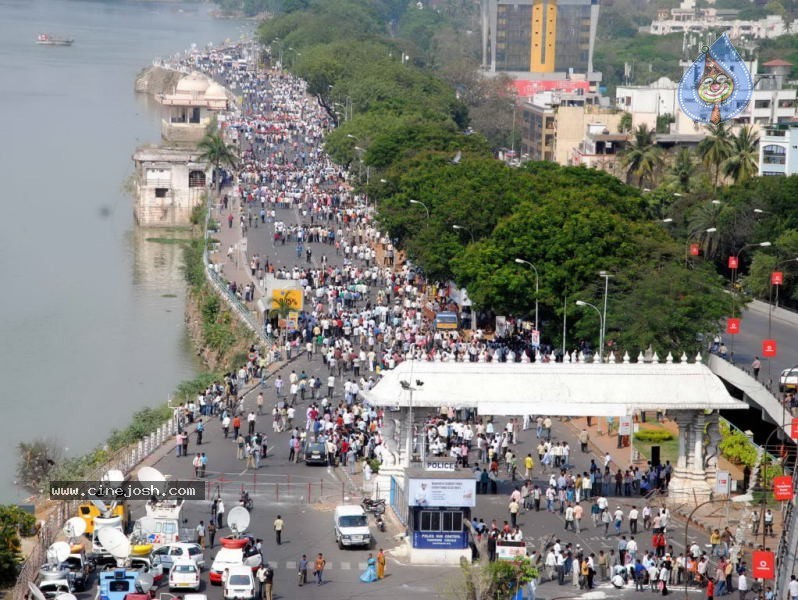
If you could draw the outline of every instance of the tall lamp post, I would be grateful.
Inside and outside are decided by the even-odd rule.
[[[410,199],[409,202],[411,204],[419,205],[423,207],[426,212],[427,221],[429,221],[430,217],[430,213],[428,208],[426,204],[423,202],[418,200],[412,199]]]
[[[770,241],[762,241],[764,242],[746,244],[739,249],[735,256],[734,266],[732,269],[731,290],[732,294],[732,304],[731,319],[735,318],[736,300],[737,295],[736,288],[736,275],[739,263],[739,258],[743,251],[752,247],[769,247],[772,245]],[[734,363],[734,334],[731,337],[731,352],[730,354],[731,362]]]
[[[471,238],[472,243],[475,243],[475,239],[473,234],[471,230],[468,228],[464,226],[456,224],[454,224],[453,226],[452,224],[452,229],[457,230],[464,230],[468,232]]]
[[[779,285],[774,283],[773,278],[773,274],[771,274],[769,289],[768,333],[767,339],[772,339],[772,315],[774,307],[773,304],[773,288],[776,284],[776,299],[775,304],[778,308],[778,299]],[[798,258],[792,258],[777,263],[773,269],[777,269],[782,265],[792,262],[798,262]],[[771,367],[772,361],[770,357],[768,357],[768,378],[771,385],[772,385],[772,371]]]
[[[688,236],[685,247],[685,261],[688,266],[689,264],[689,253],[690,243],[693,236]],[[711,234],[717,232],[717,228],[713,227],[709,227],[711,228],[704,229],[702,233]]]
[[[540,330],[539,321],[538,302],[539,304],[539,275],[537,270],[535,266],[530,262],[520,258],[515,258],[515,263],[528,265],[534,272],[535,276],[535,329]]]
[[[607,272],[603,270],[599,272],[600,277],[604,278],[605,282],[604,295],[603,316],[602,321],[601,350],[600,356],[603,354],[604,344],[606,340],[606,331],[607,313],[608,291],[608,284],[609,278],[613,276]]]
[[[576,300],[576,305],[582,307],[586,306],[591,308],[596,311],[599,318],[600,324],[599,333],[600,337],[599,342],[599,362],[603,362],[603,342],[604,320],[601,311],[594,305],[590,303],[580,300]]]

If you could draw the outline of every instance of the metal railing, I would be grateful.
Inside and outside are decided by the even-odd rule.
[[[20,567],[16,583],[10,594],[11,600],[25,600],[29,595],[28,582],[35,582],[41,565],[46,561],[46,550],[57,538],[69,517],[77,516],[78,501],[55,501],[44,507],[48,517],[40,521],[36,542]],[[177,419],[173,417],[136,443],[121,449],[110,456],[108,460],[85,475],[85,480],[99,480],[108,470],[117,469],[128,475],[141,462],[172,438],[178,428]]]

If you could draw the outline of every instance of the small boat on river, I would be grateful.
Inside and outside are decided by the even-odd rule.
[[[70,46],[74,43],[74,39],[55,36],[50,34],[43,33],[38,35],[36,42],[36,44],[40,45],[57,46]]]

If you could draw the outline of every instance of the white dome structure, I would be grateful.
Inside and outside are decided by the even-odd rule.
[[[210,81],[203,75],[197,72],[193,72],[188,75],[179,81],[176,87],[176,94],[192,94],[192,95],[204,93],[210,85]]]
[[[207,88],[204,93],[205,99],[210,101],[219,100],[223,101],[227,100],[227,95],[226,91],[224,87],[215,82],[211,82]]]

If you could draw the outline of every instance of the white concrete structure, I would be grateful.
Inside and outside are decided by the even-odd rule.
[[[195,72],[188,75],[177,83],[174,94],[159,95],[158,99],[164,107],[164,116],[162,120],[162,136],[165,141],[172,143],[182,143],[195,144],[201,140],[215,113],[226,110],[228,106],[227,92],[222,86],[203,75]]]
[[[798,174],[798,121],[766,127],[760,139],[758,169],[759,175],[766,176],[786,176]]]
[[[185,225],[190,222],[190,216],[194,207],[201,203],[209,178],[210,166],[203,162],[198,161],[199,151],[195,150],[154,146],[138,148],[133,155],[136,196],[134,207],[134,214],[140,226],[151,227]]]
[[[652,362],[631,363],[624,356],[624,362],[594,363],[455,363],[407,361],[384,373],[373,389],[362,393],[368,402],[375,405],[413,410],[428,407],[453,406],[459,408],[475,408],[480,415],[509,415],[604,416],[623,417],[641,410],[664,410],[680,425],[679,455],[669,489],[669,497],[677,501],[706,500],[714,486],[717,446],[720,436],[717,430],[717,410],[748,409],[747,404],[730,396],[722,382],[708,367],[700,362],[689,363],[684,355],[675,363],[670,354],[663,365],[655,355]],[[704,431],[709,423],[708,444],[704,439]],[[409,465],[409,453],[405,452],[403,463]]]

